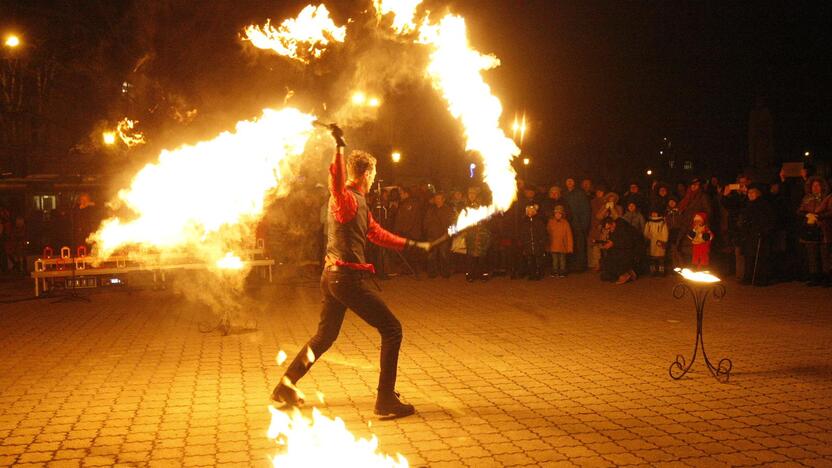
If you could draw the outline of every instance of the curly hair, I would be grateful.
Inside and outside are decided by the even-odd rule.
[[[361,177],[366,171],[375,166],[377,161],[375,157],[366,152],[358,150],[354,150],[346,157],[346,167],[349,178],[354,179]]]

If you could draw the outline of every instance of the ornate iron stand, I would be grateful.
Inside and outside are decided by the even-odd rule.
[[[683,355],[678,355],[669,368],[671,378],[678,380],[687,374],[694,362],[700,346],[706,364],[712,376],[719,382],[728,383],[733,362],[727,358],[721,359],[716,366],[710,361],[706,353],[703,337],[703,322],[705,302],[710,294],[715,300],[720,301],[725,295],[725,287],[719,283],[702,283],[692,282],[692,286],[686,281],[675,286],[673,290],[674,299],[682,299],[688,293],[693,299],[697,317],[696,340],[692,356],[688,363]]]

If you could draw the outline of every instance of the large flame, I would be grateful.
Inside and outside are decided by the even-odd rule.
[[[259,119],[237,123],[235,132],[224,132],[212,140],[163,151],[156,163],[145,166],[133,179],[130,187],[119,192],[117,200],[135,216],[131,219],[112,218],[105,221],[91,239],[97,246],[99,257],[106,257],[119,248],[129,245],[160,250],[186,249],[211,262],[218,262],[230,250],[239,250],[261,216],[267,196],[275,191],[281,178],[281,169],[288,159],[301,154],[312,131],[315,117],[292,108],[279,110],[265,109]],[[232,261],[218,265],[234,265]]]
[[[255,47],[262,49],[269,49],[280,55],[292,58],[308,64],[310,57],[319,58],[330,42],[344,42],[346,35],[346,26],[337,27],[331,17],[325,5],[316,6],[310,5],[306,6],[296,18],[283,21],[278,28],[274,28],[268,20],[264,26],[251,25],[245,28],[245,39],[249,40]]]
[[[405,468],[409,466],[407,459],[399,453],[395,458],[378,452],[378,440],[374,435],[371,439],[357,438],[348,430],[340,418],[331,419],[323,415],[317,408],[313,408],[311,420],[305,417],[296,409],[289,413],[270,407],[272,417],[267,436],[276,440],[284,447],[281,454],[275,456],[272,461],[275,467],[300,468],[325,466],[376,467],[394,467]]]
[[[391,26],[397,33],[402,34],[410,33],[417,30],[416,19],[416,10],[423,0],[374,0],[374,4],[379,20],[386,15],[392,14],[393,21]]]
[[[481,54],[469,47],[464,18],[448,14],[436,25],[424,24],[420,31],[420,41],[433,47],[427,72],[448,103],[451,114],[463,124],[466,140],[466,149],[479,153],[483,159],[483,177],[492,194],[491,205],[463,211],[448,232],[456,233],[496,213],[508,210],[516,198],[516,175],[511,163],[512,159],[519,154],[520,150],[511,138],[506,135],[499,125],[503,109],[499,99],[492,94],[481,73],[501,64],[495,56]]]

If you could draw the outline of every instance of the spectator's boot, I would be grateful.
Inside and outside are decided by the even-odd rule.
[[[393,391],[388,392],[380,392],[377,398],[374,411],[376,415],[388,418],[398,418],[408,416],[415,413],[415,409],[413,405],[405,403],[400,400],[400,393]]]
[[[279,405],[280,409],[284,410],[302,406],[304,402],[303,396],[291,382],[287,377],[283,377],[282,381],[275,387],[270,398]]]

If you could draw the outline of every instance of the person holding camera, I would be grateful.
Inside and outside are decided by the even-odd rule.
[[[601,258],[601,280],[614,282],[620,285],[637,279],[635,269],[642,254],[643,242],[643,234],[639,232],[622,218],[614,219],[610,217],[603,221],[604,228],[609,234],[608,238],[600,248],[607,253]]]
[[[321,279],[323,305],[317,332],[299,352],[272,393],[272,399],[288,408],[303,404],[303,399],[295,385],[331,346],[339,334],[348,307],[370,325],[377,329],[381,336],[380,372],[374,413],[384,416],[402,417],[415,413],[413,405],[402,402],[395,388],[399,352],[402,340],[402,328],[399,321],[380,297],[367,287],[363,279],[365,274],[374,272],[374,266],[366,261],[366,240],[377,245],[398,250],[414,249],[429,252],[431,243],[411,240],[393,234],[381,227],[370,212],[366,196],[376,176],[376,159],[368,153],[361,151],[350,152],[345,161],[341,151],[345,146],[342,130],[333,124],[329,127],[336,142],[336,151],[329,169],[329,211],[327,217],[327,242],[325,264]]]

